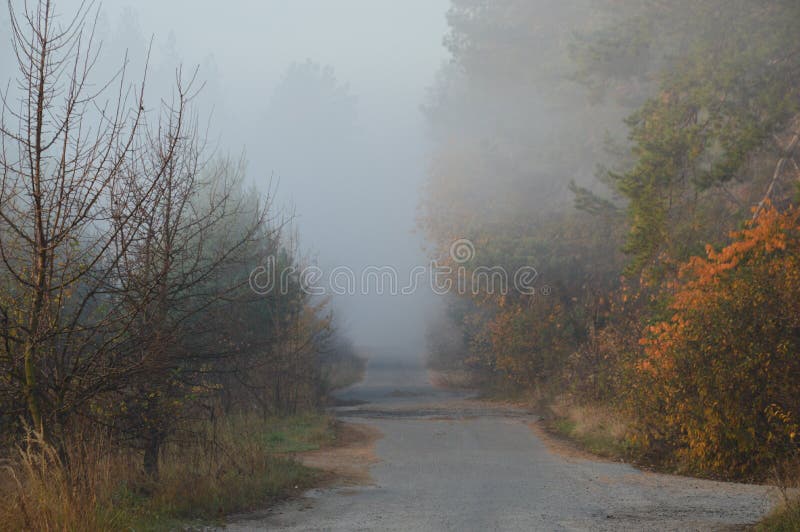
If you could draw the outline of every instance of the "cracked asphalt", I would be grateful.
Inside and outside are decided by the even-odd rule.
[[[484,403],[471,398],[470,394],[433,388],[421,366],[380,365],[372,363],[363,382],[339,395],[345,406],[335,409],[343,421],[367,425],[383,433],[375,448],[378,460],[370,469],[371,482],[309,491],[303,498],[285,503],[264,512],[236,518],[226,530],[348,531],[357,530],[449,531],[528,530],[556,531],[567,530],[740,530],[760,519],[771,507],[774,495],[768,487],[717,482],[643,472],[627,464],[554,453],[530,427],[536,415],[521,409]]]

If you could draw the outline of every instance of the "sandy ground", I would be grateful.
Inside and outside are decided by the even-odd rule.
[[[599,460],[558,446],[534,430],[536,418],[532,413],[513,407],[487,404],[472,399],[465,393],[443,391],[430,385],[425,371],[411,367],[370,367],[365,382],[347,391],[341,399],[354,405],[337,408],[337,415],[347,424],[344,446],[308,454],[303,460],[312,465],[334,471],[341,480],[336,486],[309,491],[303,498],[280,505],[265,512],[236,518],[226,529],[233,531],[260,530],[451,530],[455,531],[514,530],[739,530],[763,517],[776,499],[768,487],[723,483],[643,472],[625,464]]]
[[[338,430],[338,441],[336,446],[302,454],[298,457],[303,464],[332,473],[332,480],[335,485],[362,485],[371,483],[370,467],[380,461],[377,456],[375,450],[376,442],[384,436],[379,430],[369,425],[342,422]]]

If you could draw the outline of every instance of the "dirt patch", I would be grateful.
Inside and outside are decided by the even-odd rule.
[[[356,485],[372,483],[372,479],[369,473],[369,467],[379,461],[375,449],[376,442],[384,436],[377,428],[362,424],[337,422],[336,443],[332,446],[317,450],[299,454],[297,457],[304,465],[318,469],[324,472],[322,483],[329,486],[335,484]]]

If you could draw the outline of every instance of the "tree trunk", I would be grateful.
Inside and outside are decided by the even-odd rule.
[[[159,461],[161,442],[161,436],[157,430],[151,430],[148,438],[145,444],[143,464],[145,473],[152,479],[158,479],[159,475]]]

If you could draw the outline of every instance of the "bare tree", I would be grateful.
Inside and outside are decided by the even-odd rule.
[[[205,143],[198,130],[196,116],[185,112],[185,104],[194,97],[195,75],[184,83],[180,68],[177,73],[175,102],[163,105],[160,121],[147,131],[141,157],[133,158],[126,170],[128,203],[139,206],[133,217],[117,230],[119,257],[107,291],[114,294],[115,307],[137,317],[129,334],[132,344],[123,367],[137,368],[126,381],[116,405],[124,410],[115,412],[119,428],[136,437],[144,452],[144,469],[157,476],[160,447],[187,411],[188,398],[216,391],[208,375],[215,361],[233,359],[249,347],[231,336],[232,307],[242,302],[249,276],[232,272],[253,263],[252,249],[272,231],[267,224],[269,199],[262,203],[257,194],[247,198],[242,189],[242,167],[225,160],[205,160]]]
[[[136,156],[136,139],[144,114],[144,80],[138,87],[127,84],[124,65],[110,82],[96,87],[89,77],[100,53],[93,36],[97,17],[91,18],[91,4],[82,4],[74,17],[61,21],[50,0],[40,0],[17,11],[9,1],[13,46],[19,71],[16,84],[3,91],[0,124],[0,247],[6,291],[1,310],[3,318],[1,333],[7,385],[24,396],[27,413],[35,429],[43,433],[46,424],[57,421],[104,386],[110,375],[98,370],[114,361],[114,345],[122,336],[125,328],[115,313],[106,311],[99,293],[119,255],[113,247],[130,243],[120,239],[124,228],[136,222],[134,215],[154,192],[155,181],[132,202],[119,200],[126,162]]]
[[[156,477],[160,450],[167,439],[191,424],[183,422],[219,403],[222,392],[256,399],[263,412],[284,412],[318,404],[321,389],[318,351],[331,332],[325,301],[312,301],[296,278],[285,291],[261,298],[248,286],[250,268],[274,255],[286,266],[295,264],[297,249],[281,244],[281,234],[289,220],[275,217],[270,197],[243,188],[243,164],[217,158],[208,150],[191,105],[198,91],[197,72],[185,78],[178,68],[173,96],[151,112],[145,110],[144,84],[129,85],[124,65],[108,84],[93,86],[90,75],[98,57],[91,4],[82,4],[76,16],[63,23],[54,11],[51,0],[38,0],[18,13],[9,2],[19,76],[15,85],[0,93],[0,400],[3,424],[12,416],[25,416],[36,432],[61,445],[73,419],[83,420],[108,429],[117,443],[127,442],[142,450],[144,470]]]

